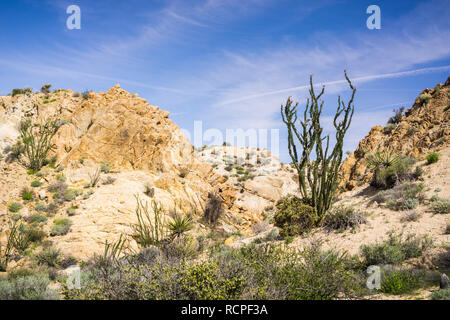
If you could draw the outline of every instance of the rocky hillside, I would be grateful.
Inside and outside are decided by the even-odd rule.
[[[274,205],[280,198],[289,194],[295,194],[298,192],[297,175],[295,170],[289,165],[280,162],[279,158],[273,155],[267,150],[254,147],[214,146],[200,148],[196,152],[197,156],[202,159],[213,167],[215,173],[225,178],[228,184],[240,190],[235,202],[251,211],[263,212],[266,207]]]
[[[439,84],[433,89],[426,89],[422,91],[415,101],[412,107],[406,110],[405,114],[397,125],[384,127],[380,126],[373,127],[365,138],[361,140],[357,148],[344,162],[341,168],[341,174],[343,179],[341,183],[341,188],[345,190],[352,190],[359,183],[367,182],[371,178],[371,174],[367,169],[366,155],[379,150],[388,150],[395,153],[411,156],[418,158],[423,157],[427,152],[441,149],[450,145],[450,76],[444,85]]]
[[[129,224],[135,221],[136,194],[149,202],[154,199],[160,203],[167,213],[176,210],[184,214],[193,213],[195,219],[200,221],[210,192],[217,194],[223,199],[224,213],[219,222],[218,228],[230,232],[237,230],[248,232],[250,226],[261,219],[259,206],[247,206],[237,198],[254,195],[228,182],[207,163],[195,155],[194,149],[175,123],[169,119],[169,113],[149,104],[146,100],[128,92],[117,85],[106,92],[81,95],[70,90],[61,90],[47,94],[34,93],[0,97],[0,149],[4,154],[0,160],[0,203],[1,229],[5,231],[8,212],[7,208],[13,201],[21,202],[21,190],[37,179],[43,185],[33,188],[33,201],[27,201],[18,213],[24,217],[36,213],[36,205],[49,206],[54,202],[53,195],[47,188],[58,181],[64,181],[74,195],[73,199],[63,204],[51,220],[67,216],[66,210],[77,212],[70,218],[72,222],[71,231],[67,235],[51,237],[57,246],[72,255],[85,258],[102,249],[105,240],[116,241],[121,233],[129,234]],[[67,122],[58,130],[52,142],[56,145],[54,153],[58,160],[52,167],[46,166],[37,175],[27,174],[26,168],[14,161],[9,161],[7,152],[16,141],[19,123],[24,116],[31,117],[35,123],[54,116]],[[85,188],[101,164],[103,168],[98,183],[94,188]],[[205,225],[198,223],[197,227],[206,231]],[[148,185],[149,196],[144,194]],[[50,222],[46,228],[52,227]]]

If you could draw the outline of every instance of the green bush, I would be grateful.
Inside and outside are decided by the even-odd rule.
[[[317,220],[317,216],[314,208],[304,203],[302,199],[291,195],[279,200],[276,205],[276,212],[274,218],[274,224],[281,229],[280,234],[283,237],[300,235],[311,230],[314,226]]]
[[[348,257],[335,251],[322,251],[319,246],[311,246],[301,251],[293,249],[283,249],[279,246],[259,246],[252,245],[238,249],[232,249],[223,245],[211,251],[208,261],[199,261],[182,259],[176,260],[165,258],[161,251],[154,247],[148,248],[135,256],[126,258],[106,269],[95,264],[89,267],[83,268],[81,276],[83,285],[80,289],[70,290],[63,284],[63,293],[67,299],[125,299],[129,300],[144,299],[272,299],[323,299],[350,298],[358,296],[361,292],[364,282],[353,269],[354,265]]]
[[[367,222],[365,215],[357,211],[353,208],[349,206],[340,205],[332,208],[326,215],[323,222],[324,227],[330,230],[340,230],[353,229],[359,226],[359,225]]]
[[[62,219],[55,219],[54,224],[54,225],[51,230],[50,233],[51,236],[59,236],[67,234],[70,230],[72,223],[69,219],[65,218],[60,218]]]
[[[33,198],[33,191],[28,188],[23,188],[21,191],[20,195],[23,200],[26,201],[31,201]]]
[[[172,221],[168,222],[167,226],[168,228],[171,233],[171,237],[173,238],[182,236],[185,233],[189,231],[193,228],[193,222],[192,217],[191,215],[187,215],[183,217],[179,214],[175,213],[172,219]]]
[[[41,89],[41,93],[48,94],[50,93],[51,84],[46,84],[42,86]]]
[[[33,214],[26,220],[30,223],[35,224],[46,224],[47,222],[47,217],[44,215],[37,213]]]
[[[40,187],[42,184],[42,182],[38,180],[35,180],[31,182],[31,187]]]
[[[431,98],[431,96],[432,95],[428,94],[424,93],[426,94],[421,94],[419,97],[421,102],[423,103],[427,103]]]
[[[435,201],[431,201],[430,206],[431,210],[435,213],[444,214],[450,213],[450,199],[438,198],[437,198],[433,200]]]
[[[13,202],[9,204],[8,209],[9,211],[14,213],[19,211],[22,207],[22,204],[21,204],[17,202]]]
[[[385,126],[383,131],[385,134],[389,134],[396,128],[396,124],[390,123]]]
[[[51,141],[54,136],[60,127],[66,123],[66,121],[62,121],[58,119],[48,118],[44,123],[34,123],[29,117],[20,122],[19,130],[20,132],[20,138],[24,146],[24,154],[28,160],[27,166],[31,169],[38,171],[40,170],[46,160],[48,154],[54,147]]]
[[[380,291],[387,294],[392,294],[397,295],[411,292],[421,287],[422,282],[423,274],[415,270],[391,270],[384,272],[383,271]]]
[[[404,240],[402,234],[395,234],[391,232],[389,235],[388,239],[380,243],[376,243],[371,245],[362,245],[360,249],[365,265],[374,265],[393,264],[397,265],[402,263],[403,261],[421,256],[424,251],[431,247],[432,243],[431,239],[425,236],[423,237],[418,237],[412,234],[408,235]]]
[[[108,164],[104,163],[102,163],[101,165],[100,163],[100,168],[101,172],[105,173],[109,173],[110,172],[110,168]]]
[[[408,210],[415,209],[419,203],[423,201],[425,197],[423,191],[425,187],[424,184],[420,183],[418,184],[410,182],[405,182],[405,183],[398,185],[391,189],[379,192],[374,198],[373,200],[379,203],[384,203],[389,209],[398,211],[399,210]]]
[[[59,298],[58,292],[48,288],[50,281],[47,275],[42,274],[40,275],[34,275],[23,277],[17,278],[10,280],[0,281],[0,300],[55,300]]]
[[[450,288],[446,288],[448,289],[442,289],[434,291],[431,295],[431,299],[434,300],[450,300]]]
[[[397,125],[401,120],[403,116],[404,109],[406,109],[403,107],[398,108],[400,109],[395,109],[393,110],[394,114],[395,115],[388,119],[388,124],[392,124]]]
[[[430,152],[426,157],[427,163],[430,164],[435,163],[439,160],[440,156],[441,155],[437,152]]]
[[[61,252],[57,249],[53,247],[49,247],[45,248],[35,256],[38,264],[41,265],[45,265],[51,267],[58,267],[61,259]]]
[[[374,173],[370,184],[375,187],[380,188],[390,188],[399,182],[407,181],[417,178],[415,174],[411,173],[411,168],[415,161],[414,159],[385,151],[377,151],[376,153],[372,153],[367,155],[368,168]]]

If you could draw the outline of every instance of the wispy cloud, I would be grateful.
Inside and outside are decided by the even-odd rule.
[[[393,78],[397,78],[434,72],[450,70],[450,65],[437,67],[423,68],[400,72],[379,74],[374,75],[370,75],[359,77],[352,79],[352,83],[360,83],[369,81],[373,80]],[[252,99],[264,97],[269,95],[273,95],[283,93],[308,89],[310,88],[310,85],[303,85],[294,87],[261,93],[259,93],[222,102],[218,105],[225,105]],[[341,84],[345,84],[347,80],[337,80],[333,81],[320,82],[314,85],[316,87],[329,86]]]

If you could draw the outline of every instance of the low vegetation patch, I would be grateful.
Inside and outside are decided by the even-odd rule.
[[[360,295],[363,290],[364,281],[353,268],[349,257],[336,251],[323,251],[319,245],[313,245],[302,250],[286,249],[276,245],[260,246],[252,245],[238,249],[232,249],[225,246],[212,251],[207,261],[195,261],[169,257],[157,248],[148,248],[136,255],[127,257],[109,265],[107,270],[97,263],[82,269],[83,287],[72,291],[64,287],[63,292],[67,299],[196,299],[200,300],[209,299],[295,299],[308,300],[335,299],[339,297],[352,298]]]
[[[327,214],[323,222],[324,227],[329,230],[344,230],[357,228],[358,226],[367,222],[366,216],[362,213],[349,206],[339,205],[341,206],[332,207],[330,211]]]
[[[382,275],[382,278],[380,292],[397,295],[401,294],[410,293],[415,290],[421,287],[423,277],[423,273],[416,270],[398,269],[400,270],[393,269],[391,270],[385,270]]]
[[[37,274],[33,275],[0,281],[0,300],[55,300],[59,298],[59,294],[55,291],[48,288],[50,281],[47,274]]]
[[[384,189],[391,188],[397,184],[402,182],[414,180],[419,178],[421,174],[420,169],[412,170],[412,166],[415,164],[416,160],[412,158],[395,154],[388,151],[379,151],[367,155],[368,168],[374,173],[370,184],[375,187]]]
[[[437,152],[431,152],[427,154],[426,158],[427,164],[430,164],[435,163],[439,160],[440,156],[441,155]]]
[[[67,234],[70,230],[72,223],[69,219],[65,218],[60,218],[62,219],[56,219],[54,220],[54,224],[50,232],[50,235],[53,236],[59,236]]]
[[[274,218],[274,224],[281,229],[279,234],[283,237],[300,235],[311,230],[314,227],[317,220],[317,216],[314,208],[307,204],[305,204],[303,200],[295,196],[291,195],[291,196],[286,197],[279,200],[276,205],[276,210]]]
[[[437,197],[433,199],[432,200],[429,205],[431,210],[435,213],[440,214],[445,214],[450,213],[450,199],[446,199]]]
[[[399,210],[410,210],[414,209],[424,200],[425,196],[423,191],[425,187],[423,183],[406,182],[398,185],[389,190],[381,191],[374,197],[374,201],[380,203],[384,203],[389,209],[398,211]]]
[[[442,289],[434,291],[431,295],[431,299],[434,300],[450,300],[450,288],[446,288],[448,289]]]
[[[387,240],[369,245],[362,245],[360,249],[365,265],[380,265],[391,264],[398,265],[408,259],[420,257],[427,249],[431,247],[432,243],[431,239],[426,236],[421,237],[410,234],[405,237],[401,234],[396,234],[391,232]]]

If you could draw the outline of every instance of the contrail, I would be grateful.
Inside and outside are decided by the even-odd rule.
[[[352,82],[368,81],[372,80],[381,79],[401,77],[420,74],[441,71],[450,70],[450,65],[446,66],[432,67],[400,72],[393,73],[389,73],[365,76],[352,79]],[[218,105],[225,105],[261,97],[282,93],[299,90],[309,89],[310,85],[304,85],[295,87],[262,93],[256,94],[234,99],[228,100],[221,103]],[[319,83],[313,86],[334,85],[346,83],[346,80],[339,80],[333,81]]]

